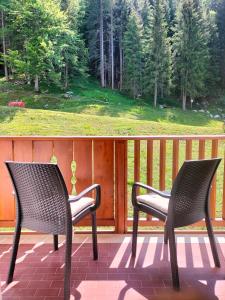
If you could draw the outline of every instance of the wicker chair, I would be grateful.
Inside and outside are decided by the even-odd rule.
[[[134,210],[133,232],[132,239],[132,257],[136,255],[138,225],[139,213],[141,211],[151,215],[165,222],[164,237],[165,244],[169,241],[171,266],[173,286],[175,289],[179,289],[179,279],[174,229],[178,227],[187,226],[203,219],[205,219],[207,229],[214,261],[216,267],[220,267],[220,263],[217,251],[211,223],[209,209],[209,198],[211,185],[213,177],[217,169],[221,159],[213,159],[209,160],[185,161],[178,174],[174,182],[171,193],[163,192],[157,190],[151,187],[141,183],[134,183],[132,191],[132,202]],[[139,188],[143,188],[150,192],[149,194],[141,195],[137,195]]]
[[[93,255],[95,260],[98,259],[96,222],[96,210],[100,204],[100,198],[101,192],[100,187],[97,183],[89,187],[76,196],[69,196],[67,190],[63,177],[57,165],[54,164],[5,162],[11,177],[16,197],[17,213],[14,241],[10,266],[7,280],[7,284],[12,283],[20,237],[22,227],[41,232],[53,234],[54,250],[58,250],[58,234],[66,235],[65,265],[64,280],[64,300],[70,299],[71,254],[72,242],[72,226],[85,216],[91,213],[92,221]],[[93,190],[96,190],[95,200],[84,196]]]

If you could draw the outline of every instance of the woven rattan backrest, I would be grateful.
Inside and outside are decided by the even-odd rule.
[[[174,182],[173,187],[171,193],[171,200],[169,206],[168,218],[168,222],[172,222],[174,227],[177,227],[189,225],[198,221],[205,217],[205,213],[208,213],[208,208],[209,194],[212,180],[221,159],[210,159],[212,160],[207,160],[185,161],[178,174]]]
[[[26,228],[37,231],[56,234],[65,234],[67,222],[72,219],[68,200],[68,193],[61,173],[57,165],[53,164],[27,163],[5,162],[10,173],[16,195],[17,203],[17,212],[21,220],[21,225]]]

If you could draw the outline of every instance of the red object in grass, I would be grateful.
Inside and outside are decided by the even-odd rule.
[[[15,107],[25,107],[25,103],[22,101],[10,101],[8,104],[8,106]]]

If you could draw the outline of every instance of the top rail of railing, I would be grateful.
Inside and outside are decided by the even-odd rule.
[[[225,140],[225,134],[220,134],[222,135],[158,135],[136,136],[34,136],[36,135],[28,136],[0,136],[0,140],[33,140],[51,140],[49,139],[58,140],[91,140],[89,139],[96,140],[177,140],[175,139],[182,140],[216,140],[220,139]]]

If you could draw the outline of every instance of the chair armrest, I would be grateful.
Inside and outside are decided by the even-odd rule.
[[[136,205],[137,203],[137,198],[136,200],[137,194],[137,188],[143,188],[147,190],[148,191],[152,192],[161,196],[162,197],[166,198],[170,198],[171,196],[172,195],[168,192],[163,192],[153,188],[153,187],[147,185],[139,182],[135,182],[133,185],[132,190],[132,201],[133,205]]]
[[[95,203],[93,207],[93,210],[97,209],[100,205],[101,192],[101,188],[99,184],[93,184],[93,185],[87,188],[77,195],[75,196],[71,199],[69,199],[70,204],[71,203],[75,202],[79,200],[87,194],[93,190],[96,190],[95,201]]]

